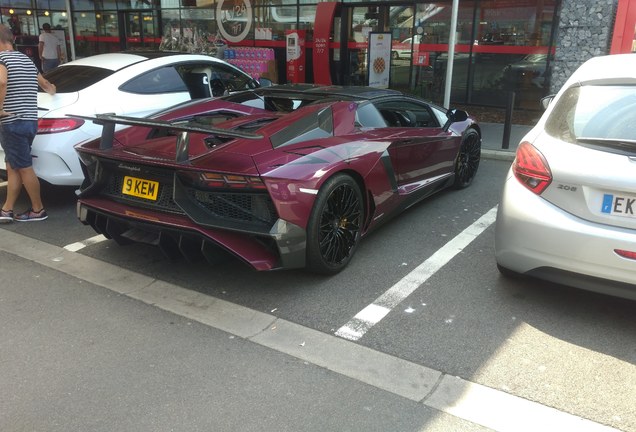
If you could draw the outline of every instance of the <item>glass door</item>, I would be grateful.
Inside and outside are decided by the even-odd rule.
[[[157,33],[156,18],[154,11],[124,11],[119,13],[120,24],[119,28],[120,32],[121,50],[148,49],[157,49],[160,43],[160,38]]]
[[[405,91],[409,91],[411,65],[413,61],[413,55],[414,45],[420,42],[413,39],[414,17],[413,6],[390,6],[386,31],[391,32],[392,38],[391,64],[390,77],[391,88]]]
[[[390,87],[402,90],[408,90],[410,86],[413,52],[414,47],[418,41],[414,39],[414,12],[413,7],[408,5],[396,6],[379,5],[375,6],[352,7],[348,8],[348,40],[346,53],[349,63],[348,84],[353,85],[368,85],[368,78],[367,69],[369,34],[373,32],[391,32],[391,56]]]
[[[374,6],[370,7],[354,7],[350,9],[347,50],[349,63],[349,85],[367,85],[368,81],[367,66],[369,33],[381,31],[380,22],[380,9],[385,8],[380,6]]]

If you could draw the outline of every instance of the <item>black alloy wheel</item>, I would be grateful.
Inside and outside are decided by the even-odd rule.
[[[309,220],[307,234],[307,266],[309,270],[323,274],[333,274],[337,273],[347,266],[355,252],[359,243],[363,218],[363,203],[362,196],[359,186],[350,176],[343,174],[337,174],[325,182],[318,194]]]
[[[472,182],[478,170],[481,152],[481,138],[476,130],[470,128],[463,136],[456,164],[454,188],[461,189],[469,186]]]

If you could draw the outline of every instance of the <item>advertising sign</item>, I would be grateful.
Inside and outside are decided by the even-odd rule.
[[[389,88],[390,73],[391,45],[392,47],[391,33],[379,33],[373,32],[369,34],[368,59],[368,78],[369,86],[379,88]]]
[[[287,83],[305,83],[305,30],[286,30],[286,55]]]
[[[216,6],[216,19],[219,31],[225,40],[235,43],[243,41],[249,33],[251,29],[251,24],[253,20],[253,12],[250,0],[239,0],[233,1],[219,0]]]

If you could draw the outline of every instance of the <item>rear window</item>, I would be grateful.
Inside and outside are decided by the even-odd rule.
[[[45,74],[44,77],[55,85],[57,93],[68,93],[80,91],[104,79],[115,72],[111,70],[90,66],[81,66],[65,66],[56,68]]]
[[[626,140],[631,141],[636,140],[636,86],[628,85],[588,85],[586,86],[576,86],[568,89],[557,102],[546,123],[546,132],[550,135],[563,141],[574,143],[589,142],[594,140],[601,145],[604,140],[615,141]]]
[[[137,94],[158,94],[180,92],[187,92],[188,90],[181,76],[174,66],[166,66],[146,72],[134,78],[123,84],[120,88],[121,91]]]

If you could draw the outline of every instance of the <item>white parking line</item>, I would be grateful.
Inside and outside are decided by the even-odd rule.
[[[478,236],[494,222],[496,217],[497,206],[495,206],[471,225],[437,251],[430,257],[374,301],[357,314],[346,324],[336,331],[335,335],[353,341],[357,341],[371,328],[381,320],[394,308],[466,247]]]
[[[62,248],[71,252],[76,252],[88,246],[99,243],[108,239],[102,235],[98,235],[93,237],[92,237],[80,242],[73,243],[65,246]]]

